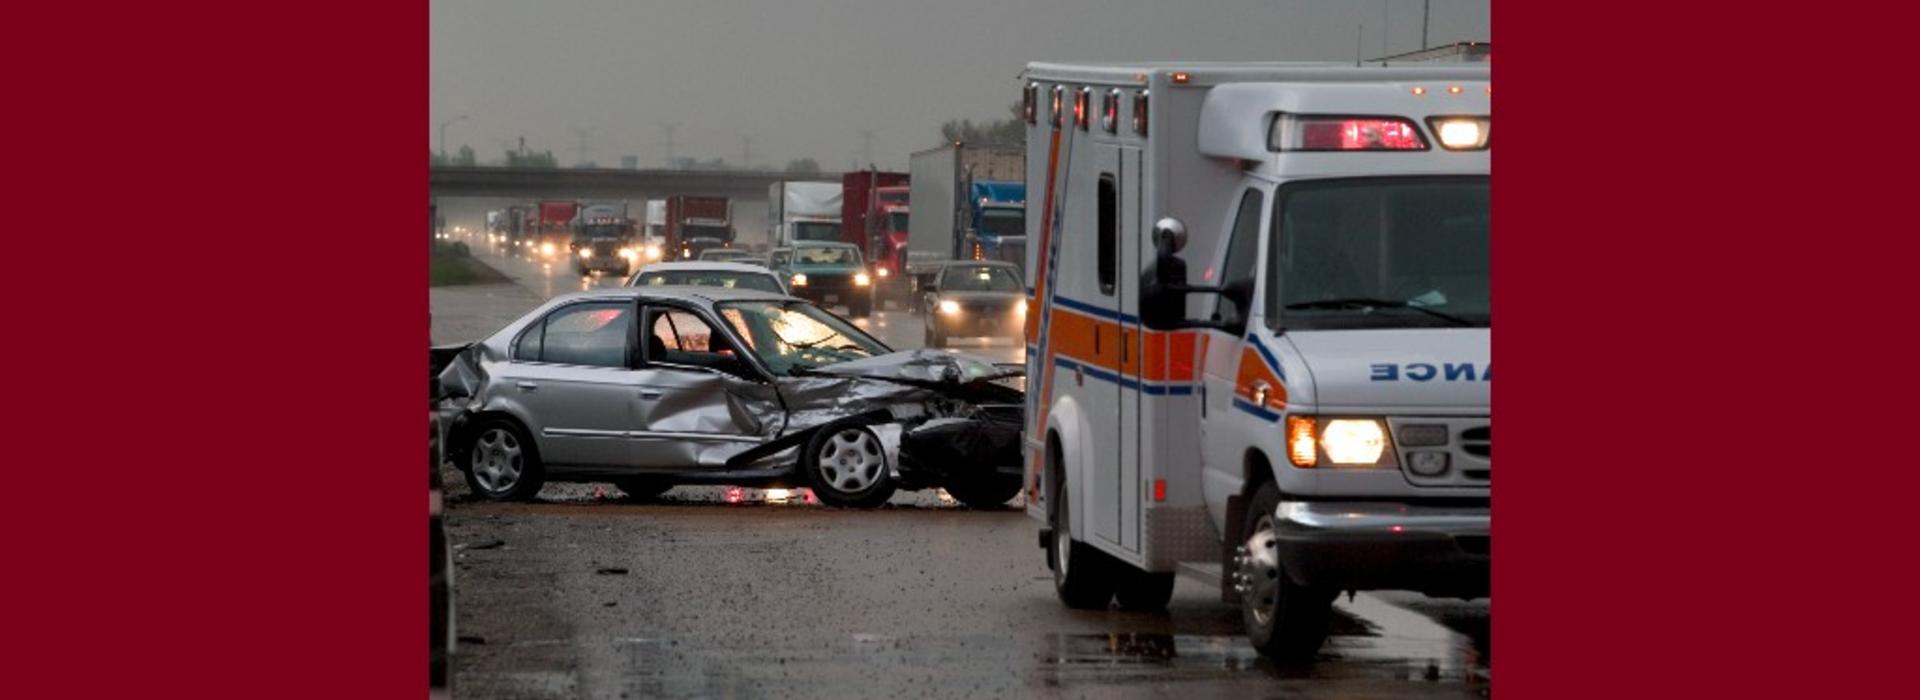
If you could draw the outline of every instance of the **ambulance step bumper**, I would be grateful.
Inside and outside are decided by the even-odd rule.
[[[1490,510],[1486,507],[1427,507],[1391,502],[1330,502],[1283,502],[1275,513],[1278,556],[1283,568],[1297,584],[1346,590],[1412,590],[1439,597],[1478,598],[1490,594]]]

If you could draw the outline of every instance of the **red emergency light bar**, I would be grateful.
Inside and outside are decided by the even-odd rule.
[[[1283,114],[1276,118],[1270,130],[1269,147],[1279,151],[1424,151],[1430,149],[1427,141],[1415,124],[1408,119],[1393,117],[1312,116]]]

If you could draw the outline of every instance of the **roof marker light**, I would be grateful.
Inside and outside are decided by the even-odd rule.
[[[1148,127],[1149,90],[1141,90],[1136,92],[1133,104],[1132,126],[1137,135],[1146,136]]]
[[[1117,134],[1121,90],[1117,88],[1111,88],[1104,96],[1102,106],[1102,129],[1109,134]]]
[[[1190,73],[1183,71],[1177,71],[1171,74],[1171,81],[1175,84],[1185,84],[1191,81]]]
[[[1426,89],[1422,86],[1413,86],[1410,91],[1413,96],[1424,96],[1426,93]]]
[[[1023,91],[1023,116],[1026,122],[1031,125],[1037,123],[1037,115],[1039,86],[1037,82],[1029,81]]]

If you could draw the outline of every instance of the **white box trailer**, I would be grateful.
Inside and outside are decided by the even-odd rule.
[[[841,241],[842,185],[837,182],[800,182],[782,181],[769,184],[767,225],[769,245],[773,247],[791,246],[795,241]]]
[[[960,242],[971,225],[967,189],[971,181],[1022,181],[1025,175],[1025,154],[1020,148],[951,144],[914,153],[910,157],[910,205],[916,214],[909,222],[909,251],[916,253],[929,254],[938,253],[943,260],[966,258]]]
[[[1029,514],[1044,523],[1040,538],[1062,602],[1074,607],[1163,608],[1179,571],[1221,584],[1223,598],[1240,602],[1251,642],[1269,655],[1310,656],[1324,638],[1334,592],[1400,588],[1459,598],[1487,595],[1490,476],[1488,230],[1490,75],[1486,66],[1358,66],[1330,64],[1029,65],[1026,83],[1029,299],[1026,455]]]

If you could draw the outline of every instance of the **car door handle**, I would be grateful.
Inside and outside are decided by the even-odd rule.
[[[663,396],[662,392],[657,390],[641,390],[639,393],[639,397],[643,400],[658,400]]]
[[[538,389],[538,385],[533,382],[522,381],[517,383],[516,385],[520,390],[527,391],[534,391]]]

